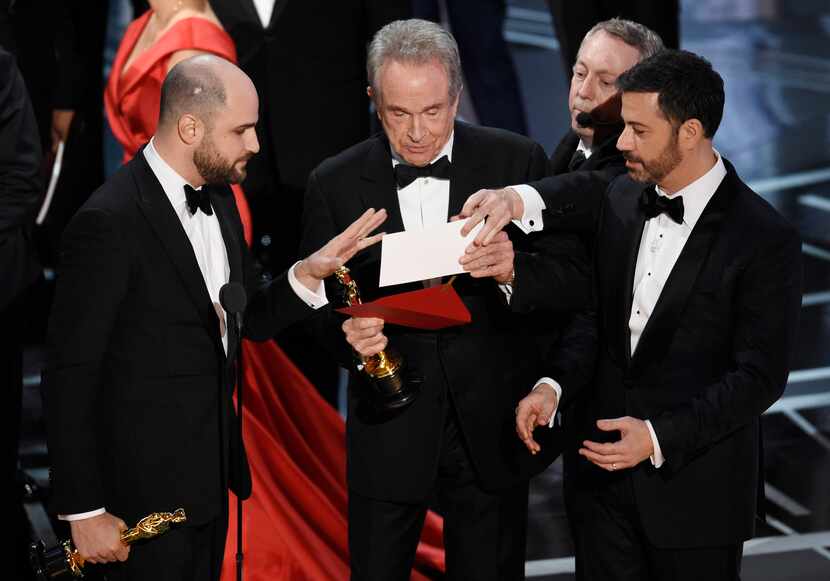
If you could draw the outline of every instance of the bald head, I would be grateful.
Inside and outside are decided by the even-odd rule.
[[[249,78],[238,67],[226,60],[212,55],[200,55],[183,60],[175,65],[168,73],[162,85],[159,119],[159,129],[176,124],[182,115],[189,114],[194,116],[210,127],[212,118],[221,109],[226,108],[228,97],[226,87],[231,87],[236,81],[253,87]]]

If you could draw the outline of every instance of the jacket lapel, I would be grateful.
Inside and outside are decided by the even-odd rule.
[[[630,345],[630,332],[629,323],[633,298],[633,284],[641,239],[645,224],[645,217],[639,207],[639,193],[643,189],[638,185],[625,200],[625,204],[620,215],[623,225],[623,236],[619,246],[621,254],[620,259],[622,267],[622,275],[616,278],[624,285],[616,290],[618,305],[618,312],[611,323],[621,331],[617,337],[618,344],[625,362],[629,363],[631,358]]]
[[[644,361],[659,361],[670,345],[679,319],[682,314],[702,267],[706,261],[712,245],[720,230],[728,205],[731,174],[727,174],[701,215],[670,273],[662,292],[643,332],[631,362],[632,368],[638,366]]]
[[[219,223],[229,263],[229,282],[237,282],[244,285],[244,277],[242,263],[242,255],[243,251],[240,234],[241,224],[235,214],[235,201],[232,191],[228,188],[211,187],[210,194],[212,204]],[[228,344],[227,362],[233,362],[240,340],[233,320],[229,316],[227,322]]]
[[[215,340],[219,341],[219,322],[190,242],[161,185],[151,170],[144,157],[142,148],[129,164],[130,169],[137,182],[137,198],[138,204],[175,267],[186,290],[193,301],[203,323]]]
[[[569,131],[558,145],[551,156],[549,165],[552,175],[556,175],[563,174],[568,172],[568,165],[579,143],[579,137],[573,131]]]
[[[388,216],[386,223],[382,226],[382,230],[389,233],[399,232],[404,230],[397,194],[388,139],[382,134],[377,134],[374,139],[374,143],[369,150],[363,167],[362,178],[367,183],[360,193],[363,200],[365,208],[386,209]]]
[[[477,153],[475,144],[470,137],[467,124],[455,122],[452,152],[452,162],[450,172],[450,187],[447,219],[459,213],[468,197],[480,188],[476,187],[478,183],[478,178],[481,174],[477,171],[486,160]]]

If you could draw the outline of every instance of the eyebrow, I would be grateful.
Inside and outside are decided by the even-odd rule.
[[[245,129],[252,128],[256,126],[256,122],[252,122],[252,123],[241,124],[235,127],[234,129]]]
[[[439,102],[427,106],[423,108],[421,112],[427,111],[431,109],[436,109],[442,107],[443,103]],[[403,107],[395,105],[390,105],[387,107],[391,110],[400,111],[407,113],[411,113],[410,111]]]

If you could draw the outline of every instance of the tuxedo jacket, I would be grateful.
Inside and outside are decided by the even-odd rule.
[[[595,257],[596,315],[592,331],[597,341],[594,383],[581,400],[579,438],[600,441],[618,440],[620,434],[598,432],[596,419],[626,416],[651,420],[666,462],[656,470],[647,459],[632,470],[609,473],[570,453],[566,468],[567,486],[596,487],[611,479],[631,477],[638,514],[650,543],[658,547],[704,547],[738,543],[752,536],[763,485],[760,415],[781,396],[787,380],[801,302],[802,272],[801,245],[797,231],[740,180],[731,164],[725,160],[727,174],[700,217],[675,264],[632,356],[629,323],[635,269],[645,217],[637,204],[644,186],[623,175],[611,184],[600,221]]]
[[[244,498],[250,494],[250,479],[232,403],[233,362],[239,341],[230,324],[228,357],[222,347],[218,318],[183,226],[143,154],[138,154],[94,193],[72,220],[65,233],[48,336],[48,349],[44,380],[48,443],[52,465],[53,509],[60,514],[80,513],[102,507],[130,524],[151,512],[185,508],[189,524],[199,524],[216,517],[226,504],[228,486]],[[210,188],[213,207],[220,224],[230,267],[230,281],[244,283],[250,299],[245,323],[251,338],[263,339],[311,311],[294,294],[284,276],[267,287],[257,288],[256,270],[247,253],[239,218],[228,186]]]
[[[420,394],[410,406],[391,416],[379,417],[366,411],[359,381],[350,382],[347,448],[349,488],[367,497],[398,502],[422,502],[428,495],[435,479],[446,414],[455,411],[482,487],[493,490],[515,485],[544,467],[551,459],[529,455],[515,434],[514,408],[539,377],[540,364],[557,326],[555,316],[583,306],[588,282],[586,253],[576,236],[525,235],[514,233],[516,280],[510,306],[495,281],[460,275],[453,285],[472,315],[472,323],[436,331],[423,331],[388,325],[384,329],[392,347],[404,357],[409,376],[421,384]],[[310,176],[305,207],[302,252],[318,246],[370,208],[386,208],[390,218],[379,228],[390,234],[403,229],[388,140],[379,134],[322,163]],[[480,189],[522,183],[545,174],[547,160],[541,147],[526,138],[501,130],[456,123],[453,145],[448,217],[457,214],[468,197]],[[353,258],[349,265],[365,302],[390,294],[423,288],[421,282],[378,289],[380,244]],[[355,365],[341,329],[342,317],[330,311],[320,314],[321,334],[351,369]],[[540,288],[559,293],[558,312],[532,315]],[[550,433],[549,453],[556,454],[555,433]],[[337,292],[329,289],[333,301]]]

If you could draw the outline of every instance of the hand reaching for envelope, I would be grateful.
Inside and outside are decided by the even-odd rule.
[[[388,342],[387,338],[382,332],[384,324],[384,320],[377,318],[364,318],[351,318],[345,321],[342,326],[347,341],[357,353],[364,357],[369,357],[376,354],[385,349]]]

